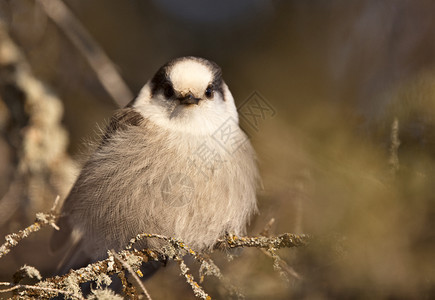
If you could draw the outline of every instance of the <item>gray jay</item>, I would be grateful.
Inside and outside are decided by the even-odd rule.
[[[154,76],[141,90],[138,96],[125,107],[116,111],[102,135],[102,139],[86,163],[63,205],[58,223],[60,230],[54,232],[51,241],[52,250],[64,250],[66,257],[61,268],[63,272],[106,257],[109,249],[122,250],[135,235],[142,233],[154,233],[180,239],[195,251],[211,250],[217,239],[228,233],[243,235],[250,217],[256,210],[256,190],[259,178],[253,149],[245,134],[238,125],[238,113],[232,96],[223,79],[220,67],[211,61],[196,57],[182,57],[173,60],[161,67]],[[138,246],[158,250],[162,243],[154,239],[148,239]]]

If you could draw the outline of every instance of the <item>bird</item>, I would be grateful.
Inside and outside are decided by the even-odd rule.
[[[62,251],[66,254],[58,269],[61,274],[105,258],[108,250],[122,251],[132,238],[141,233],[157,234],[178,239],[196,251],[209,251],[224,234],[244,235],[251,216],[258,212],[256,194],[259,184],[259,174],[255,152],[247,136],[238,124],[238,114],[234,99],[222,76],[222,69],[214,62],[201,57],[188,56],[176,58],[163,65],[143,87],[136,98],[123,108],[115,111],[95,148],[88,158],[62,206],[57,224],[59,228],[52,235],[49,246],[53,252]],[[134,246],[158,251],[162,246],[162,241],[149,238]]]

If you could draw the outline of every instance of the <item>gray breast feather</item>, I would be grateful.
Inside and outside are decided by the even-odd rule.
[[[211,247],[217,239],[226,232],[244,234],[249,217],[256,211],[256,191],[258,176],[254,152],[249,142],[245,142],[234,153],[229,153],[218,144],[212,136],[195,136],[178,132],[171,132],[137,116],[121,114],[117,118],[123,120],[121,125],[115,118],[102,143],[85,165],[63,207],[63,213],[67,216],[69,225],[82,235],[82,242],[87,253],[96,259],[105,257],[107,249],[119,250],[125,247],[130,238],[140,233],[156,233],[182,239],[186,244],[198,250],[202,250]],[[196,153],[205,145],[217,155],[205,163]],[[159,247],[157,243],[150,241],[140,246]],[[246,138],[243,132],[239,129],[241,137]],[[126,114],[135,113],[131,108]]]

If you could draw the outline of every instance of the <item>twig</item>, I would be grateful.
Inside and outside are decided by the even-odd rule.
[[[41,6],[47,15],[62,29],[65,34],[84,56],[87,60],[105,89],[117,104],[121,107],[125,106],[133,97],[132,93],[117,71],[116,68],[104,51],[94,40],[88,32],[65,4],[59,0],[36,0]]]
[[[215,264],[211,262],[195,251],[189,247],[183,242],[177,239],[171,238],[164,236],[156,234],[138,234],[135,238],[131,239],[129,244],[126,249],[131,249],[135,243],[146,238],[155,238],[164,240],[168,242],[172,247],[171,252],[176,253],[173,256],[173,258],[179,265],[181,273],[185,278],[187,283],[190,285],[195,295],[196,296],[202,299],[212,299],[194,279],[194,276],[189,273],[189,269],[186,265],[181,257],[188,254],[194,257],[197,261],[201,263],[201,268],[207,268],[207,274],[213,274],[219,278],[223,278],[223,277],[219,269]]]
[[[74,297],[78,299],[84,299],[83,297],[75,294],[75,293],[59,289],[53,288],[44,287],[32,285],[14,284],[7,282],[0,282],[1,287],[2,286],[11,286],[10,288],[6,289],[0,289],[0,293],[4,293],[13,291],[21,288],[26,289],[38,290],[47,292],[52,293],[58,293],[69,296]]]
[[[153,234],[143,233],[144,234],[139,234],[132,238],[126,248],[126,250],[128,250],[132,249],[133,245],[139,241],[140,241],[146,238],[155,238],[167,241],[172,244],[177,244],[175,245],[182,243],[182,242],[172,238],[157,234]]]
[[[52,207],[51,206],[50,212],[53,214],[55,214],[57,207],[59,203],[60,197],[58,194],[57,197],[56,197]]]
[[[276,253],[276,249],[271,247],[267,249],[263,248],[258,249],[260,250],[266,255],[270,257],[274,260],[274,264],[273,265],[275,270],[278,271],[282,278],[287,282],[288,282],[288,278],[287,274],[291,275],[297,279],[301,280],[302,278],[292,267],[288,265],[286,261],[282,260]],[[272,219],[266,224],[264,228],[260,233],[260,235],[264,236],[269,237],[269,232],[272,225],[274,224],[275,220],[274,218],[270,218]]]
[[[261,236],[266,236],[266,237],[270,235],[270,230],[272,226],[275,222],[275,218],[271,218],[260,233]]]
[[[288,280],[286,274],[289,274],[297,279],[301,280],[302,278],[292,267],[288,265],[286,261],[282,260],[276,253],[274,248],[267,249],[261,248],[260,250],[266,255],[270,257],[274,260],[274,269],[280,272],[280,274],[287,282]],[[285,272],[284,274],[281,272]]]
[[[24,229],[19,231],[18,233],[14,233],[10,234],[5,237],[6,242],[0,246],[0,258],[7,254],[11,251],[11,248],[15,247],[21,240],[28,237],[32,233],[39,231],[43,227],[49,225],[57,230],[59,229],[55,223],[57,218],[53,213],[37,213],[35,222],[31,225]],[[58,195],[55,201],[54,208],[58,201],[59,196]]]
[[[190,285],[196,297],[207,300],[210,300],[211,298],[204,290],[194,279],[193,275],[189,274],[189,269],[185,263],[184,264],[184,260],[179,257],[175,257],[174,259],[179,265],[182,274]]]
[[[130,299],[136,299],[138,298],[136,289],[132,284],[128,282],[127,277],[125,273],[125,270],[123,270],[117,274],[118,277],[121,281],[122,286],[124,295]]]
[[[204,280],[204,275],[214,276],[220,280],[223,284],[224,288],[232,295],[236,295],[238,299],[245,299],[245,297],[239,290],[239,289],[234,286],[228,279],[224,277],[219,268],[214,262],[211,258],[205,257],[201,255],[200,256],[199,256],[201,260],[198,261],[202,264],[201,265],[199,270],[200,282],[201,284]]]
[[[227,246],[231,248],[252,247],[269,249],[271,247],[278,249],[283,248],[288,248],[306,246],[309,240],[309,235],[303,234],[299,235],[293,234],[285,233],[275,237],[238,237],[233,235],[229,235],[224,239],[219,239],[217,242],[216,247],[223,246]]]
[[[136,282],[142,290],[145,295],[147,298],[147,299],[151,300],[151,297],[143,283],[137,275],[136,272],[134,272],[130,265],[125,262],[114,250],[111,250],[110,253],[122,264],[124,268],[126,268],[135,280]]]
[[[400,167],[398,154],[398,150],[400,145],[399,134],[399,122],[397,118],[398,117],[394,118],[393,122],[391,126],[391,133],[390,137],[391,141],[390,150],[390,155],[389,164],[391,168],[391,172],[393,176],[394,175],[396,174]]]

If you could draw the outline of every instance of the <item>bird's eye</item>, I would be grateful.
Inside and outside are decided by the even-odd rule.
[[[209,99],[212,98],[214,93],[213,88],[214,87],[210,85],[206,88],[205,92],[205,96]]]
[[[174,94],[174,90],[171,84],[166,84],[164,87],[164,95],[167,99],[172,97]]]

